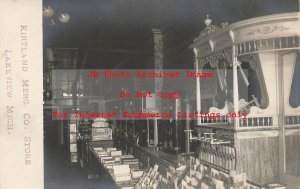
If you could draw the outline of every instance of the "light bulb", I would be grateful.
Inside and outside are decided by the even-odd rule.
[[[209,27],[211,25],[212,21],[209,17],[209,15],[205,16],[207,17],[205,21],[205,23],[206,27]]]
[[[46,17],[52,17],[54,13],[54,11],[51,6],[47,6],[43,8],[43,15]]]
[[[70,19],[70,15],[67,13],[61,13],[59,16],[59,20],[63,23],[67,23]]]

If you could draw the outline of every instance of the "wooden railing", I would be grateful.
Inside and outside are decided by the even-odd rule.
[[[218,120],[217,118],[211,119],[208,117],[202,117],[201,119],[201,123],[204,124],[209,124],[213,123],[211,124],[220,123],[228,123],[229,125],[228,118],[225,116],[220,116],[220,117]]]
[[[274,121],[272,116],[264,116],[262,117],[250,117],[243,119],[239,119],[239,128],[248,128],[265,127],[270,127],[274,126]]]
[[[293,115],[295,116],[285,116],[285,125],[288,126],[300,126],[300,116],[297,116]]]

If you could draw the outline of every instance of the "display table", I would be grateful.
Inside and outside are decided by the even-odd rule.
[[[91,148],[98,147],[102,147],[107,148],[115,146],[113,140],[94,140],[78,136],[79,140],[77,141],[78,151],[78,157],[82,168],[88,169],[87,170],[89,179],[95,177],[96,175],[92,174],[95,172],[91,169],[94,169],[94,165],[92,161],[90,161],[92,154],[91,154],[89,149]]]
[[[115,141],[115,143],[119,148],[123,149],[124,153],[133,155],[139,159],[143,165],[143,168],[149,167],[149,166],[153,167],[155,164],[159,165],[159,172],[165,175],[167,171],[167,170],[170,166],[175,167],[176,167],[177,155],[175,154],[171,154],[164,152],[161,150],[156,151],[152,148],[139,146],[134,143],[123,137],[117,137]]]
[[[112,167],[116,166],[125,165],[125,166],[128,165],[128,169],[129,169],[129,165],[127,164],[122,164],[122,162],[117,162],[109,168],[101,161],[101,158],[97,152],[97,150],[95,150],[93,146],[90,146],[89,149],[89,172],[94,175],[105,175],[106,178],[110,180],[115,184],[117,188],[134,188],[139,179],[137,178],[132,178],[128,181],[116,181],[116,177],[114,177],[114,174],[112,170]],[[132,171],[130,168],[130,172]]]

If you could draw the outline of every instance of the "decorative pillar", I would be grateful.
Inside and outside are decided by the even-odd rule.
[[[154,149],[157,147],[158,143],[158,121],[155,117],[154,122]]]
[[[237,116],[239,109],[239,96],[238,81],[237,70],[240,63],[237,59],[236,55],[235,54],[235,46],[234,44],[232,48],[233,60],[233,101],[234,111],[236,114]],[[234,127],[237,128],[239,127],[239,118],[235,117],[234,120]]]
[[[147,120],[147,145],[149,148],[150,144],[150,122],[148,118]]]
[[[196,77],[196,104],[197,112],[201,112],[201,104],[200,87],[200,78],[198,77]],[[193,52],[194,50],[195,60],[194,64],[196,72],[199,72],[200,71],[199,68],[198,56],[198,52],[196,48],[195,49],[194,47]],[[201,123],[201,118],[199,117],[197,117],[197,125],[200,125]]]
[[[163,34],[161,30],[159,29],[152,29],[153,34],[154,36],[153,41],[154,39],[154,69],[159,72],[160,71],[162,71],[163,67]],[[155,94],[163,90],[163,78],[155,78],[155,88],[154,90]],[[154,148],[156,148],[158,144],[158,120],[156,119],[154,119]],[[156,96],[155,97],[155,108],[159,111],[161,112],[161,99]]]
[[[186,118],[186,131],[185,129],[186,135],[186,140],[185,151],[188,155],[190,152],[190,136],[191,132],[190,127],[190,119],[188,118]],[[188,97],[186,100],[186,111],[188,115],[190,111],[190,103]]]
[[[64,123],[65,123],[63,119],[61,120],[60,121],[59,132],[58,130],[59,134],[59,145],[63,145],[64,143]]]
[[[180,125],[179,124],[179,120],[177,116],[177,112],[181,110],[181,102],[179,98],[176,98],[175,101],[175,116],[176,114],[175,119],[175,134],[176,142],[175,149],[177,152],[178,153],[180,149],[179,144],[179,136],[180,128],[179,130]]]
[[[163,34],[161,30],[159,29],[152,29],[152,30],[154,37],[154,69],[157,71],[162,71],[163,67]],[[162,91],[163,87],[163,78],[155,78],[155,95],[158,92]],[[161,106],[161,102],[160,98],[155,98],[155,103],[156,107],[160,112]]]

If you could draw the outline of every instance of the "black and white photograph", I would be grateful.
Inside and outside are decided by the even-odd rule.
[[[0,4],[0,49],[1,53],[0,76],[0,112],[1,116],[0,139],[0,189],[19,189],[24,188],[43,189],[300,189],[300,0],[81,0],[3,0]]]

